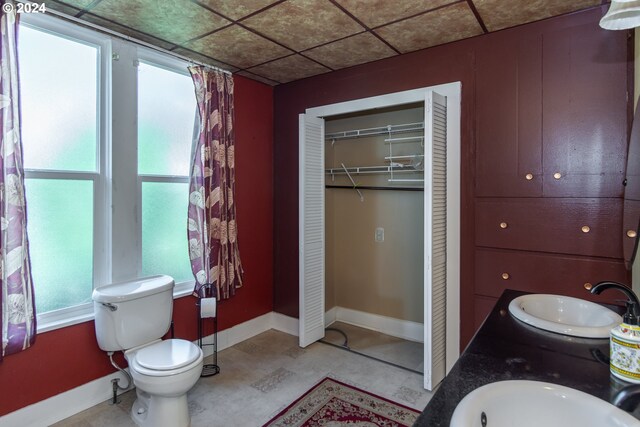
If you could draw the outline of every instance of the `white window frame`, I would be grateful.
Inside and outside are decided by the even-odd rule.
[[[62,21],[49,19],[41,14],[22,14],[20,24],[35,30],[42,31],[75,42],[97,48],[98,52],[97,83],[97,103],[96,107],[97,117],[96,172],[83,172],[29,169],[25,169],[25,179],[47,179],[93,181],[93,285],[109,282],[111,269],[109,253],[111,243],[109,231],[105,224],[111,224],[110,212],[107,208],[112,200],[109,183],[110,157],[110,95],[108,89],[111,72],[110,68],[111,46],[109,37],[77,26],[72,26]],[[83,304],[37,314],[38,333],[93,319],[93,303]],[[22,84],[29,84],[23,80]]]
[[[137,221],[138,229],[137,231],[140,244],[137,259],[138,263],[137,268],[137,273],[139,277],[142,275],[142,184],[150,182],[163,183],[184,183],[189,184],[189,175],[175,175],[143,174],[137,173],[137,195],[138,199],[137,210],[137,216],[141,220]],[[134,64],[138,65],[141,63],[160,68],[190,77],[190,75],[187,68],[189,64],[185,61],[180,60],[142,47],[137,47],[137,58]],[[195,279],[185,281],[177,282],[174,291],[174,295],[181,296],[191,294],[194,288],[195,283]],[[188,205],[185,205],[185,237],[186,231],[187,209]],[[138,129],[136,120],[136,148],[137,142]],[[193,106],[195,111],[196,105]]]
[[[74,41],[99,48],[98,89],[98,123],[97,172],[80,172],[37,170],[25,170],[25,178],[70,179],[92,180],[94,184],[93,251],[93,288],[101,285],[140,277],[142,260],[141,190],[142,182],[189,182],[189,176],[138,175],[137,164],[137,66],[140,61],[188,76],[188,63],[140,46],[43,14],[22,14],[20,24],[39,31],[43,31]],[[37,314],[37,332],[41,333],[84,322],[94,320],[93,302]],[[190,295],[196,280],[190,280],[175,284],[174,298]],[[185,206],[185,229],[186,225],[186,210]]]

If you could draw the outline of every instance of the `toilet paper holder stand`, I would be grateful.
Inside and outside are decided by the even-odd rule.
[[[205,284],[198,291],[198,297],[196,302],[197,310],[198,345],[206,355],[206,348],[212,347],[213,363],[205,363],[202,370],[201,377],[208,377],[218,374],[220,370],[217,359],[217,334],[218,330],[217,321],[217,312],[214,318],[203,318],[201,315],[201,298],[208,298],[213,296],[213,288],[211,284]],[[212,327],[213,331],[212,336],[212,342],[206,343],[204,337],[206,327],[208,323],[212,323]]]

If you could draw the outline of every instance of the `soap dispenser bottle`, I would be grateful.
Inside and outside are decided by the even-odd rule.
[[[634,292],[629,288],[617,282],[601,282],[590,289],[591,293],[598,295],[603,291],[610,288],[619,290],[627,296],[626,307],[626,312],[623,317],[623,323],[612,329],[610,333],[610,373],[616,377],[629,382],[640,384],[640,320],[639,316],[640,312],[640,302]]]

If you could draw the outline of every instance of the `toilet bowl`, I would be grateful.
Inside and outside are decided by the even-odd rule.
[[[128,362],[133,383],[136,387],[137,399],[134,403],[131,414],[133,420],[139,427],[187,427],[191,424],[188,410],[187,393],[196,383],[202,372],[203,360],[202,349],[189,341],[178,339],[160,340],[170,328],[172,316],[174,280],[165,274],[99,287],[93,291],[96,337],[100,348],[108,352],[123,351]]]
[[[201,349],[189,341],[177,339],[172,339],[163,341],[157,340],[149,344],[125,351],[125,357],[129,364],[130,372],[136,387],[137,399],[132,408],[131,413],[132,418],[137,425],[143,427],[188,427],[190,423],[186,393],[195,385],[202,371],[203,357]]]

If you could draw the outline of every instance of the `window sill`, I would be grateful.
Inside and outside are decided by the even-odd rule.
[[[93,302],[79,306],[73,307],[66,309],[47,313],[38,316],[37,329],[37,334],[43,333],[90,321],[94,320]],[[187,281],[176,285],[173,294],[173,298],[176,299],[188,296],[192,294],[194,283],[193,281]]]

